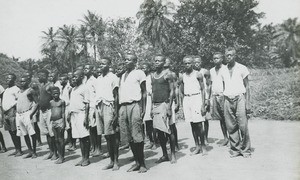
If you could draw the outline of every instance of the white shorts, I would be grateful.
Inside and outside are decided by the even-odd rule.
[[[68,116],[70,112],[69,111],[69,106],[66,106],[65,109],[65,113],[66,125],[65,129],[67,130],[71,128],[71,126],[69,122],[67,120]]]
[[[193,122],[195,123],[200,122],[204,122],[205,121],[205,117],[201,115],[201,113],[202,99],[201,94],[197,94],[199,95],[188,96],[184,96],[183,103],[183,109],[185,120],[185,121],[189,122]]]
[[[29,109],[29,111],[22,113],[16,113],[16,120],[17,132],[17,136],[21,136],[30,135],[30,136],[35,134],[35,132],[34,128],[33,123],[30,118],[31,111]]]
[[[49,133],[50,137],[54,137],[54,134],[52,128],[52,124],[50,120],[51,116],[51,109],[49,109],[43,112],[40,109],[39,122],[38,120],[38,125],[40,129],[41,135],[48,135]]]
[[[147,99],[145,113],[143,120],[144,122],[147,121],[152,120],[151,113],[152,100],[151,96],[147,95]]]
[[[89,109],[89,126],[92,127],[96,127],[97,123],[96,124],[96,119],[94,115],[95,113],[95,108],[91,107]]]
[[[89,136],[89,131],[85,126],[84,128],[85,112],[72,112],[71,115],[71,123],[72,133],[72,137],[76,139],[77,138],[83,138]]]

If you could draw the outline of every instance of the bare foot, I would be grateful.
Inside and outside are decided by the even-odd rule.
[[[164,156],[162,156],[162,157],[158,159],[155,163],[160,163],[168,161],[170,161],[168,157]]]
[[[95,150],[93,154],[91,155],[94,157],[100,156],[101,155],[100,150]]]
[[[141,166],[138,173],[143,173],[147,172],[147,168],[142,166]]]
[[[179,146],[175,146],[175,150],[177,153],[180,149],[180,147]]]
[[[173,155],[171,155],[171,164],[173,164],[177,163],[177,160],[175,154]]]
[[[129,169],[126,171],[129,172],[138,171],[140,169],[140,165],[136,164],[134,165]]]
[[[52,158],[53,154],[54,153],[50,152],[49,155],[44,158],[44,160],[47,160]]]
[[[113,169],[111,170],[115,171],[119,170],[119,166],[118,163],[114,163]]]
[[[251,154],[242,154],[244,158],[251,158]]]
[[[237,152],[233,153],[230,155],[230,158],[234,158],[242,155],[241,153],[235,153]]]
[[[120,150],[128,149],[129,148],[129,144],[125,145],[121,147],[120,146]]]
[[[115,166],[113,165],[115,164],[111,163],[110,164],[102,168],[102,170],[106,170],[111,169]]]
[[[220,146],[226,146],[228,143],[229,142],[228,139],[224,139],[223,143],[220,144]]]
[[[81,166],[84,166],[82,167],[87,166],[90,164],[90,163],[91,162],[87,159],[88,160],[84,160],[81,164]]]
[[[0,153],[4,153],[8,150],[5,148],[4,148],[0,150]]]
[[[28,154],[24,157],[24,159],[32,157],[32,153],[30,153]]]
[[[18,157],[23,155],[23,152],[21,151],[17,151],[17,154],[16,152],[15,157]]]
[[[18,151],[16,149],[16,151],[8,155],[11,156],[15,156],[16,155]]]
[[[51,160],[57,160],[58,158],[58,157],[55,153],[51,158]]]
[[[192,156],[200,153],[201,151],[201,149],[200,148],[196,148],[190,155]]]
[[[64,160],[63,158],[59,158],[56,162],[55,160],[55,164],[61,164],[65,161]]]
[[[33,159],[37,158],[37,154],[35,153],[33,153],[31,158]]]
[[[81,165],[84,160],[82,158],[82,160],[75,164],[75,166],[81,166]]]
[[[202,156],[204,156],[208,155],[208,153],[206,149],[206,147],[202,147]]]

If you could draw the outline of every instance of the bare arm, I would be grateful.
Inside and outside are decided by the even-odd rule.
[[[119,98],[118,89],[120,88],[116,87],[113,89],[114,103],[114,123],[115,125],[118,121],[118,117],[119,105]]]
[[[169,98],[169,102],[170,100],[167,114],[169,117],[172,115],[172,110],[171,112],[172,106],[172,105],[175,93],[174,95],[174,82],[172,77],[170,73],[169,75],[167,75],[166,79],[168,82],[170,91]]]
[[[205,113],[205,91],[204,86],[203,77],[201,73],[197,73],[197,79],[200,85],[200,87],[202,98],[202,105],[201,110],[203,116]]]
[[[63,126],[63,130],[65,128],[66,124],[65,110],[66,105],[65,101],[62,100],[62,112]]]
[[[143,81],[140,85],[142,97],[141,100],[142,112],[141,117],[143,120],[145,113],[146,106],[147,100],[147,96],[146,85],[146,81]]]
[[[244,85],[246,89],[246,95],[245,93],[246,101],[246,113],[249,114],[250,114],[250,89],[248,77],[247,75],[243,80]]]
[[[89,103],[85,103],[85,114],[84,127],[85,125],[86,129],[89,129],[89,123],[88,119],[89,115]]]

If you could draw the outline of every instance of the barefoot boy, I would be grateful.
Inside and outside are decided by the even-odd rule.
[[[3,116],[2,101],[2,96],[5,89],[0,85],[0,128],[4,127],[3,126]],[[7,151],[4,140],[2,132],[0,130],[0,153],[5,153]]]
[[[54,163],[59,164],[63,163],[64,159],[65,148],[64,143],[64,132],[66,124],[65,117],[65,100],[64,102],[61,98],[60,100],[60,90],[59,88],[55,86],[56,87],[52,87],[52,95],[53,99],[50,101],[51,107],[51,116],[50,121],[51,119],[52,128],[54,135],[57,151],[54,152],[55,154],[58,153],[58,160]]]
[[[16,75],[12,73],[11,73],[6,76],[6,81],[8,86],[5,90],[3,94],[2,105],[4,117],[3,116],[4,122],[4,129],[8,131],[10,133],[13,143],[15,147],[15,152],[10,155],[21,156],[22,156],[21,146],[21,142],[20,137],[16,135],[17,131],[16,124],[16,112],[17,96],[20,90],[15,84],[16,79]]]
[[[172,113],[172,106],[174,95],[174,87],[172,74],[168,71],[164,70],[165,58],[164,56],[159,54],[154,57],[156,71],[152,74],[151,78],[152,84],[152,106],[153,126],[157,131],[160,144],[162,149],[163,156],[155,162],[158,163],[169,161],[169,159],[166,146],[167,138],[170,138],[171,154],[171,164],[176,163],[175,150],[175,138],[174,131],[170,128],[170,124]]]
[[[183,106],[184,116],[186,121],[190,122],[194,139],[196,145],[196,149],[192,153],[191,155],[199,154],[202,150],[204,156],[206,153],[206,149],[204,141],[205,132],[203,124],[205,120],[204,116],[205,114],[205,102],[204,104],[205,97],[204,88],[203,77],[200,72],[193,70],[193,56],[186,56],[183,60],[184,65],[185,69],[185,73],[183,73],[179,80],[179,84],[184,88],[180,88],[184,97],[182,102]],[[200,137],[201,146],[199,142]]]
[[[28,148],[29,152],[25,157],[26,158],[35,158],[37,157],[36,150],[36,136],[32,119],[30,119],[31,115],[33,112],[32,111],[36,105],[37,98],[33,89],[28,87],[29,83],[29,79],[25,76],[23,77],[22,77],[20,81],[20,85],[21,89],[18,95],[18,98],[16,108],[17,112],[16,114],[17,136],[24,136],[25,141]],[[29,136],[31,136],[32,144],[31,146],[31,143]]]
[[[124,138],[126,142],[129,142],[136,164],[126,172],[137,171],[143,173],[147,171],[144,160],[144,138],[142,130],[142,123],[145,112],[146,100],[146,88],[145,81],[146,77],[143,71],[135,69],[137,61],[136,55],[128,52],[125,56],[126,72],[122,76],[120,81],[119,100],[120,105],[119,114],[119,119],[121,131]]]
[[[88,119],[89,115],[89,105],[90,101],[89,96],[89,91],[88,89],[82,82],[84,75],[82,70],[77,70],[74,74],[73,81],[74,79],[75,86],[72,90],[70,98],[70,117],[71,121],[72,133],[73,138],[79,138],[80,140],[80,145],[82,157],[82,160],[78,162],[75,166],[86,166],[90,164],[89,158],[90,150],[89,127],[89,123]]]
[[[100,61],[101,75],[98,77],[96,82],[98,86],[96,86],[96,113],[97,131],[98,135],[104,134],[107,142],[108,153],[111,160],[110,164],[103,168],[103,170],[111,169],[115,171],[119,169],[118,161],[119,149],[119,135],[117,130],[118,108],[118,94],[119,80],[117,76],[111,72],[109,70],[111,64],[111,60],[107,57],[103,57]]]

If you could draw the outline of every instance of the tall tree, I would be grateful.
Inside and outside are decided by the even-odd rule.
[[[146,0],[141,4],[140,9],[136,15],[139,20],[139,24],[138,28],[143,36],[156,48],[157,48],[162,51],[164,51],[166,46],[167,46],[169,38],[169,33],[168,32],[172,25],[173,24],[171,19],[172,19],[173,11],[175,7],[173,3],[167,1],[157,0],[158,1],[150,0]]]
[[[42,45],[41,53],[46,56],[45,60],[50,62],[51,68],[58,68],[58,60],[57,55],[58,55],[57,51],[58,45],[57,38],[58,32],[56,31],[54,31],[53,27],[49,27],[47,31],[42,31],[43,34],[42,39],[44,41]]]
[[[77,39],[78,41],[78,34],[76,30],[75,26],[71,25],[67,26],[68,25],[63,25],[63,27],[60,27],[59,30],[59,38],[61,49],[61,59],[64,60],[60,67],[64,68],[59,70],[63,71],[61,70],[65,69],[68,69],[72,71],[73,71],[76,65],[78,45]]]
[[[88,44],[92,43],[91,42],[91,38],[89,36],[87,28],[84,26],[82,24],[78,30],[78,42],[82,49],[80,53],[85,59],[88,59],[89,55],[88,50]]]
[[[292,64],[299,58],[300,58],[300,25],[297,21],[297,18],[292,18],[294,19],[289,18],[279,25],[277,29],[277,34],[276,32],[275,37],[279,43],[278,44],[278,52],[280,55],[282,59],[285,66],[288,67]]]

